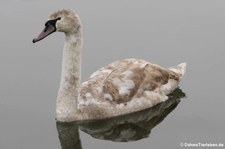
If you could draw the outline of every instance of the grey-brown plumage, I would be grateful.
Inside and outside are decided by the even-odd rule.
[[[100,69],[93,74],[92,74],[90,78],[81,85],[78,106],[80,109],[86,111],[87,113],[93,109],[98,109],[98,113],[94,114],[93,119],[105,117],[109,117],[133,112],[145,109],[153,106],[159,103],[168,99],[167,95],[177,88],[180,81],[185,71],[186,64],[181,64],[171,69],[166,69],[159,66],[160,65],[153,64],[143,60],[131,58],[114,62]],[[91,117],[88,114],[87,117]]]
[[[131,58],[114,62],[100,69],[91,75],[89,79],[80,85],[81,52],[83,38],[82,33],[82,26],[78,15],[71,10],[63,9],[62,10],[58,10],[51,15],[45,25],[44,29],[38,37],[33,40],[34,43],[39,41],[56,31],[65,33],[65,40],[63,52],[62,72],[60,86],[56,103],[56,117],[58,121],[70,121],[90,119],[101,119],[125,114],[142,110],[153,106],[168,99],[167,95],[177,88],[179,83],[185,72],[186,68],[186,64],[184,63],[174,67],[167,69],[143,60]]]

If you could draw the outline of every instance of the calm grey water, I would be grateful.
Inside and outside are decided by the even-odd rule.
[[[84,40],[82,74],[83,81],[93,72],[102,66],[116,60],[131,57],[141,58],[167,67],[183,62],[188,62],[188,71],[179,87],[186,95],[172,112],[168,114],[162,122],[152,128],[149,136],[137,141],[131,141],[127,143],[115,142],[95,138],[77,128],[75,123],[72,128],[76,139],[78,134],[83,149],[147,149],[151,148],[162,149],[172,148],[176,149],[181,148],[180,143],[221,143],[225,144],[225,120],[224,113],[225,97],[224,93],[225,85],[224,79],[225,73],[224,67],[225,61],[224,57],[225,41],[225,0],[188,0],[184,1],[176,0],[141,0],[137,1],[119,0],[103,1],[105,0],[85,1],[80,0],[54,1],[55,2],[41,0],[37,1],[31,0],[0,0],[0,15],[1,19],[0,38],[0,149],[38,149],[42,148],[61,149],[61,145],[57,128],[64,128],[64,125],[57,125],[55,119],[55,101],[57,94],[61,69],[62,51],[64,35],[57,32],[38,44],[32,44],[32,40],[42,29],[48,17],[57,8],[71,8],[78,12],[82,21],[84,30]]]

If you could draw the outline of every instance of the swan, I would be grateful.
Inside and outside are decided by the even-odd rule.
[[[84,82],[80,86],[81,66],[81,52],[83,41],[81,22],[77,13],[69,9],[60,9],[51,14],[48,20],[45,24],[45,29],[37,36],[39,37],[33,39],[33,43],[38,42],[56,31],[65,33],[65,40],[63,52],[62,67],[61,78],[60,85],[56,102],[56,121],[67,122],[80,120],[103,119],[113,117],[143,110],[153,106],[168,99],[168,95],[178,88],[178,85],[185,73],[186,69],[186,63],[182,63],[176,66],[167,69],[160,66],[141,59],[130,58],[113,62],[101,68],[95,72]]]

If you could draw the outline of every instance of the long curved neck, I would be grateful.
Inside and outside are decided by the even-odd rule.
[[[82,38],[82,32],[80,31],[74,34],[66,34],[63,53],[62,68],[61,81],[57,99],[56,108],[56,117],[58,121],[72,121],[69,119],[73,119],[73,118],[77,109],[77,101],[79,88],[80,84],[81,68],[81,58]]]

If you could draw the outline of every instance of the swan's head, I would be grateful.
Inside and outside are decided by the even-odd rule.
[[[49,35],[57,31],[59,32],[63,32],[66,34],[75,34],[81,30],[81,26],[79,17],[71,10],[65,9],[61,9],[63,10],[58,10],[52,14],[50,15],[49,20],[45,23],[45,27],[43,31],[42,31],[38,37],[33,39],[33,43],[37,42],[43,39]]]

